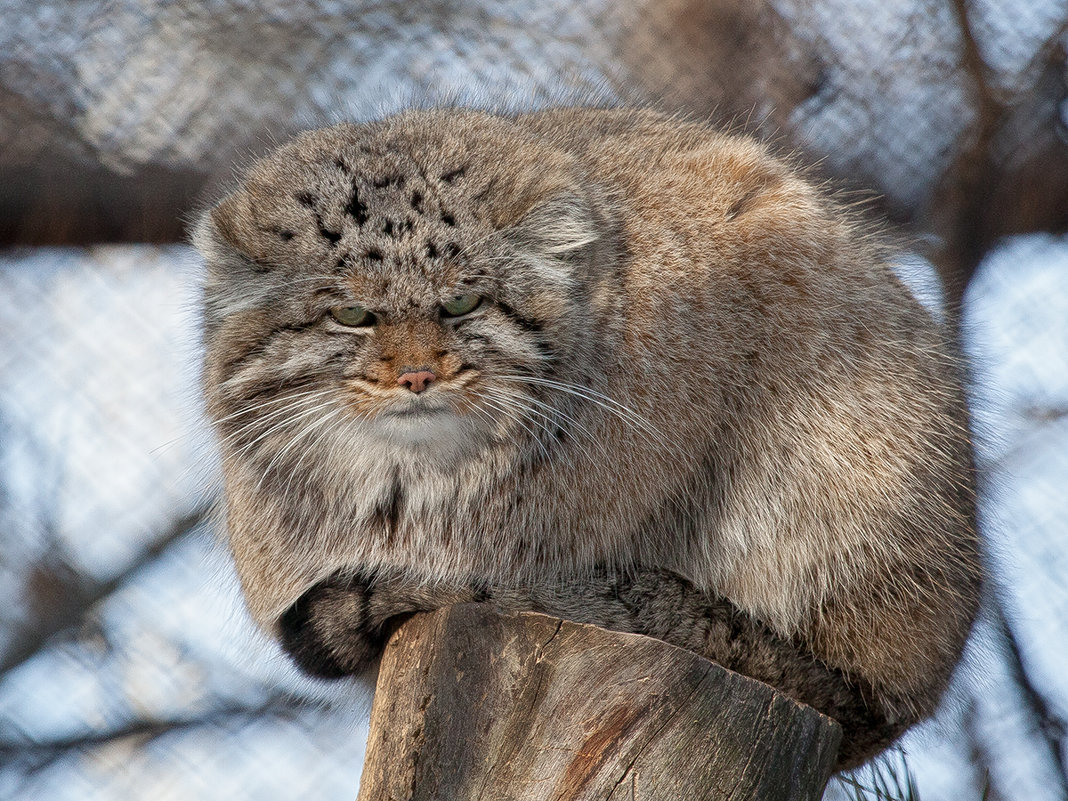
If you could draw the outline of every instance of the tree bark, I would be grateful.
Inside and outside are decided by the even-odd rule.
[[[501,615],[483,605],[466,604],[413,617],[394,633],[384,652],[371,718],[371,726],[358,801],[542,801],[686,801],[740,799],[768,801],[819,799],[833,767],[842,730],[834,721],[763,684],[653,638],[615,632],[532,613]]]

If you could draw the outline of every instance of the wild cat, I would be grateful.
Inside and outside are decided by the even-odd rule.
[[[946,335],[894,276],[878,246],[846,211],[754,140],[647,110],[560,109],[506,116],[459,109],[421,111],[304,133],[251,166],[236,188],[202,218],[194,240],[206,259],[204,388],[221,443],[228,536],[251,614],[312,674],[338,677],[374,664],[392,618],[458,601],[482,601],[659,637],[772,685],[839,720],[845,732],[839,767],[858,765],[933,710],[954,668],[976,612],[981,584],[972,456],[958,366]]]

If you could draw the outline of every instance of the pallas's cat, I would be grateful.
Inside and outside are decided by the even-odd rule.
[[[391,617],[470,599],[661,637],[777,687],[839,720],[846,731],[839,765],[856,765],[933,709],[956,663],[978,604],[980,578],[967,413],[947,336],[894,276],[878,247],[847,212],[759,143],[647,111],[566,109],[507,116],[455,109],[409,112],[368,124],[345,124],[300,135],[250,167],[238,186],[202,218],[195,240],[208,262],[204,306],[206,399],[221,441],[227,529],[249,609],[309,673],[327,676],[359,672],[377,659]]]

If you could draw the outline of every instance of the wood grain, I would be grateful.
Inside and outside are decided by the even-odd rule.
[[[834,721],[770,688],[681,649],[648,637],[612,632],[532,613],[503,615],[476,603],[415,616],[397,630],[386,648],[378,680],[359,801],[510,801],[618,801],[819,799],[831,771],[842,731]]]

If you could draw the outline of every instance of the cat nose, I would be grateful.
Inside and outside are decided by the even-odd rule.
[[[397,380],[398,385],[405,386],[411,391],[417,394],[423,392],[429,384],[433,382],[436,378],[435,373],[426,368],[420,368],[402,373]]]

